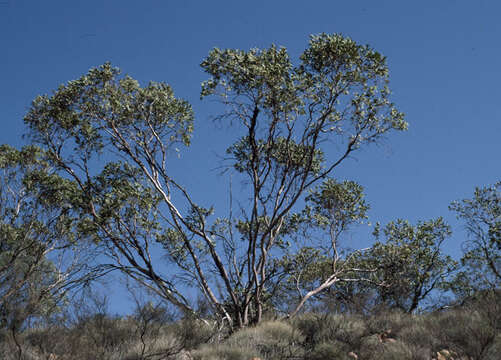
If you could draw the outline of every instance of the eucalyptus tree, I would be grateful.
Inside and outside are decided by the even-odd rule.
[[[377,52],[340,35],[321,34],[313,37],[295,65],[285,49],[274,46],[261,50],[213,49],[200,65],[210,78],[202,84],[201,98],[218,97],[226,109],[217,118],[236,127],[242,136],[228,147],[229,170],[248,185],[243,196],[248,204],[224,217],[211,207],[202,207],[176,179],[170,168],[170,157],[175,147],[188,146],[193,128],[194,113],[187,102],[174,96],[172,89],[164,83],[151,83],[143,87],[129,76],[121,76],[119,70],[106,63],[78,79],[60,87],[53,94],[37,97],[25,119],[31,140],[45,151],[46,159],[63,179],[71,181],[79,201],[71,210],[80,213],[77,226],[81,238],[90,238],[106,247],[111,267],[122,271],[186,312],[195,312],[183,289],[190,285],[199,288],[217,315],[240,327],[261,320],[263,307],[280,277],[276,260],[302,248],[289,243],[305,216],[316,217],[317,208],[308,215],[300,209],[309,190],[328,178],[338,166],[359,148],[378,141],[387,133],[407,129],[404,117],[389,100],[388,71],[385,58]],[[153,254],[159,246],[163,248],[168,267],[159,266]]]
[[[280,301],[289,306],[293,303],[291,316],[296,315],[310,298],[323,298],[333,285],[344,287],[354,283],[375,283],[376,279],[374,275],[377,270],[377,266],[362,266],[356,261],[361,254],[368,249],[350,250],[348,245],[343,242],[343,236],[354,224],[361,224],[368,218],[367,213],[369,206],[365,201],[362,186],[352,181],[338,182],[332,178],[328,178],[320,184],[311,189],[305,200],[305,207],[299,215],[296,224],[296,232],[293,236],[296,246],[287,249],[285,254],[279,262],[282,271],[286,274],[279,289],[278,293],[282,292]]]
[[[348,251],[340,246],[340,235],[352,224],[363,220],[368,207],[363,199],[360,186],[349,182],[337,185],[338,189],[346,188],[342,192],[344,201],[334,208],[337,213],[327,217],[319,217],[318,213],[325,213],[331,208],[325,200],[334,197],[325,193],[325,188],[321,197],[315,196],[315,200],[321,200],[321,211],[316,213],[314,219],[317,224],[328,228],[331,241],[328,248],[319,245],[310,248],[304,247],[294,256],[285,257],[284,263],[289,274],[285,288],[290,301],[294,293],[299,293],[302,301],[296,306],[295,311],[299,310],[299,306],[309,297],[314,297],[321,308],[336,308],[346,312],[372,313],[385,309],[397,309],[404,312],[411,313],[428,305],[439,306],[438,297],[451,289],[458,266],[456,261],[442,252],[442,245],[451,234],[450,226],[440,218],[411,225],[408,221],[400,219],[391,222],[381,229],[380,223],[376,225],[374,232],[376,242],[368,248]]]
[[[69,204],[72,184],[56,175],[51,173],[50,166],[42,160],[42,151],[34,146],[28,146],[19,151],[3,144],[0,148],[0,329],[8,329],[18,348],[18,355],[21,356],[22,347],[17,341],[17,333],[25,327],[28,319],[48,316],[55,313],[65,301],[69,292],[93,279],[98,273],[92,267],[85,246],[75,247],[76,238],[71,217],[66,208]]]
[[[379,286],[373,288],[377,295],[375,303],[406,312],[411,313],[431,303],[430,299],[435,295],[440,295],[444,292],[450,290],[452,278],[457,269],[457,262],[449,256],[442,252],[442,246],[444,242],[451,234],[451,227],[441,218],[425,221],[420,221],[414,226],[407,221],[400,219],[390,222],[381,230],[378,223],[374,232],[378,241],[366,252],[358,259],[368,267],[377,269],[375,276],[378,280],[375,281]],[[382,234],[387,239],[383,242],[379,241]],[[432,302],[436,306],[438,302]]]
[[[450,209],[456,212],[459,219],[463,220],[469,237],[464,244],[464,254],[461,260],[464,267],[457,279],[457,289],[461,296],[467,296],[478,290],[499,288],[501,280],[501,181],[493,185],[475,189],[474,193],[472,198],[455,201],[450,205]]]

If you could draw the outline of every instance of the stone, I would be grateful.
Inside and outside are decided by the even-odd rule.
[[[357,358],[358,360],[358,355],[355,353],[351,351],[347,354],[348,356],[349,357],[356,360]]]

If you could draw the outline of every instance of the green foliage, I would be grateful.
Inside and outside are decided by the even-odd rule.
[[[312,220],[313,224],[323,229],[328,228],[338,234],[354,223],[361,222],[367,218],[367,212],[370,207],[364,200],[363,187],[352,181],[344,181],[340,183],[329,177],[319,186],[313,189],[306,198],[307,206],[305,212],[305,217]]]
[[[308,359],[315,360],[333,359],[340,360],[351,360],[348,354],[350,350],[345,344],[334,341],[332,342],[319,344],[314,348],[312,352],[308,354]]]
[[[245,329],[236,333],[225,342],[234,346],[242,346],[257,349],[259,353],[263,358],[278,359],[286,359],[296,354],[299,355],[300,349],[297,345],[302,341],[301,334],[296,331],[288,324],[284,322],[273,321],[269,322],[262,322],[259,326]]]
[[[172,325],[172,331],[179,336],[182,340],[183,348],[187,350],[192,350],[200,346],[209,342],[213,339],[216,334],[215,329],[208,324],[200,320],[188,317]]]
[[[444,349],[441,346],[440,340],[436,337],[430,334],[430,324],[428,324],[434,320],[430,320],[425,316],[414,316],[410,318],[407,318],[404,324],[398,332],[398,340],[408,345],[409,348],[413,350],[413,354],[418,355],[420,356],[415,358],[424,360],[431,358],[432,353]],[[393,329],[393,327],[389,327],[388,328]]]
[[[196,360],[246,360],[254,358],[257,353],[256,350],[251,350],[246,348],[224,345],[209,347],[204,347],[197,351],[193,355],[193,359]]]
[[[299,248],[295,251],[290,250],[279,262],[287,276],[282,288],[284,297],[289,297],[288,301],[297,298],[298,288],[304,291],[311,291],[317,288],[335,274],[338,279],[336,286],[343,286],[344,279],[348,277],[355,279],[360,276],[353,269],[354,264],[351,260],[355,252],[346,250],[346,246],[341,246],[342,235],[353,226],[362,223],[366,219],[369,206],[364,200],[363,187],[352,181],[338,182],[331,178],[327,178],[320,184],[309,191],[304,210],[296,215],[295,223],[297,243]],[[302,239],[308,239],[307,243]],[[287,298],[281,300],[287,302]]]
[[[169,191],[161,186],[171,186],[171,181],[167,173],[167,157],[180,144],[189,146],[193,126],[193,111],[186,101],[175,98],[172,89],[166,84],[152,82],[142,88],[136,80],[128,76],[121,76],[119,70],[106,63],[100,67],[91,69],[87,74],[58,88],[51,96],[45,95],[36,98],[24,120],[29,129],[28,138],[43,149],[42,159],[56,171],[48,176],[31,177],[30,181],[44,191],[43,196],[63,208],[69,208],[75,216],[74,230],[80,242],[88,239],[108,250],[106,254],[116,262],[110,266],[123,271],[136,280],[156,284],[158,292],[181,306],[186,306],[186,301],[180,296],[176,296],[172,284],[154,272],[151,262],[150,239],[160,239],[165,227],[160,222],[159,202],[169,200]],[[65,199],[60,203],[56,195]]]
[[[499,291],[487,291],[478,293],[463,306],[440,314],[433,318],[434,326],[430,328],[443,347],[453,350],[456,354],[474,359],[496,359],[500,355],[494,351],[500,346],[501,314],[500,301],[501,297]]]
[[[464,267],[458,276],[455,290],[460,296],[465,297],[470,295],[476,291],[482,289],[499,287],[501,282],[501,181],[493,185],[476,189],[472,198],[453,202],[449,208],[457,213],[458,218],[464,221],[469,237],[465,244],[466,249],[461,261]]]
[[[325,347],[322,344],[332,344],[336,342],[344,345],[342,346],[353,349],[358,347],[363,337],[369,335],[365,322],[362,318],[355,316],[336,315],[326,314],[328,315],[307,313],[300,316],[292,322],[293,326],[298,329],[301,334],[305,337],[304,346],[308,349],[316,352],[317,346]]]
[[[293,357],[300,357],[303,351],[299,345],[302,341],[302,336],[291,326],[284,322],[270,321],[272,322],[263,322],[256,327],[246,328],[235,333],[219,345],[207,345],[194,352],[194,359],[249,359],[254,357],[258,357],[264,359],[289,359]]]
[[[30,146],[18,151],[4,144],[0,149],[0,327],[5,327],[15,332],[21,330],[25,321],[32,317],[38,317],[53,312],[63,301],[68,288],[74,287],[86,279],[90,278],[87,264],[81,263],[83,252],[74,249],[74,216],[69,209],[71,202],[72,184],[52,173],[49,165],[43,160],[44,154],[38,147]],[[68,259],[63,256],[71,249],[74,259]],[[52,262],[57,257],[58,263]]]
[[[369,263],[371,267],[378,269],[375,275],[378,286],[376,290],[381,301],[388,306],[396,308],[406,312],[412,312],[416,310],[427,300],[434,290],[448,291],[450,284],[450,277],[456,268],[456,262],[449,256],[443,254],[441,248],[442,244],[451,233],[450,226],[445,223],[442,218],[419,223],[415,227],[406,221],[400,219],[395,222],[391,222],[384,227],[383,233],[386,238],[386,243],[378,242],[367,252],[362,255],[360,259],[362,263]],[[378,224],[374,232],[377,239],[381,236]]]
[[[231,94],[248,96],[255,102],[275,115],[282,114],[289,115],[284,120],[294,121],[295,116],[316,112],[321,113],[332,126],[343,118],[343,111],[334,111],[330,99],[341,104],[346,103],[351,112],[350,117],[353,122],[360,125],[369,119],[370,127],[366,130],[377,130],[380,134],[392,128],[403,130],[407,126],[401,113],[395,110],[388,100],[389,91],[386,86],[388,73],[385,58],[380,54],[366,46],[357,45],[353,40],[337,34],[332,35],[323,34],[316,36],[312,36],[308,48],[300,57],[301,63],[296,68],[292,64],[285,49],[273,46],[265,50],[254,49],[247,52],[232,49],[224,50],[214,49],[202,63],[202,68],[213,77],[202,85],[202,97],[214,94],[220,94],[226,98],[231,98]],[[354,97],[349,97],[350,101],[344,101],[343,95],[349,95],[351,91]],[[336,131],[336,125],[329,130]],[[364,138],[369,139],[372,135]]]
[[[252,176],[251,172],[254,167],[261,168],[266,168],[269,162],[274,162],[273,171],[278,172],[286,172],[291,170],[300,174],[303,169],[312,173],[317,174],[321,171],[321,167],[324,160],[323,153],[320,149],[313,150],[310,146],[295,143],[293,140],[280,137],[275,138],[273,143],[265,143],[264,140],[258,140],[257,144],[253,144],[249,137],[244,137],[227,149],[227,154],[231,155],[235,161],[234,166],[235,170],[241,173],[246,172]],[[260,163],[254,164],[257,153],[266,154],[266,157],[259,157]],[[309,154],[313,152],[312,159],[309,159]]]
[[[149,146],[164,146],[177,142],[189,144],[193,118],[191,107],[184,101],[176,99],[171,88],[166,84],[152,82],[143,88],[133,79],[127,76],[119,78],[120,70],[107,63],[99,67],[91,69],[86,75],[65,85],[61,85],[52,96],[43,95],[35,99],[29,112],[24,119],[30,129],[33,142],[49,147],[49,158],[57,163],[61,158],[65,146],[72,146],[72,150],[83,158],[87,158],[96,153],[100,153],[113,137],[112,132],[120,132],[123,137],[117,147],[123,147],[132,142],[142,143],[149,142]]]

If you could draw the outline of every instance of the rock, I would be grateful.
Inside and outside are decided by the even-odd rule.
[[[358,355],[355,353],[351,351],[347,354],[348,356],[349,357],[353,359],[358,359]]]
[[[379,341],[382,343],[395,343],[396,341],[396,339],[392,337],[391,338],[392,331],[389,329],[380,334],[378,334]]]
[[[442,351],[437,352],[437,360],[454,360],[453,353],[450,351],[446,349],[440,350]]]

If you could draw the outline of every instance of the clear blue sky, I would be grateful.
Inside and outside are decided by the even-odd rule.
[[[195,196],[207,205],[222,203],[226,196],[227,179],[217,176],[218,155],[222,155],[230,140],[223,129],[215,129],[209,117],[214,114],[212,103],[199,101],[200,83],[206,78],[198,65],[212,47],[245,49],[268,46],[273,43],[287,47],[294,58],[306,47],[309,35],[323,32],[344,34],[363,44],[368,44],[388,57],[393,100],[407,116],[409,132],[388,137],[386,143],[359,152],[336,173],[342,179],[353,179],[364,185],[371,207],[371,220],[385,222],[400,217],[416,220],[444,216],[454,227],[455,235],[448,241],[447,249],[456,255],[465,234],[446,207],[453,200],[471,196],[475,186],[491,184],[501,179],[501,109],[500,105],[501,63],[501,3],[496,1],[456,1],[452,0],[414,1],[397,0],[391,1],[295,1],[129,1],[67,1],[1,0],[0,5],[0,142],[18,146],[22,145],[23,117],[35,95],[50,92],[60,84],[84,74],[89,68],[109,61],[144,84],[150,80],[168,82],[176,94],[190,101],[196,113],[196,126],[191,150],[184,152],[177,168],[181,177]]]

